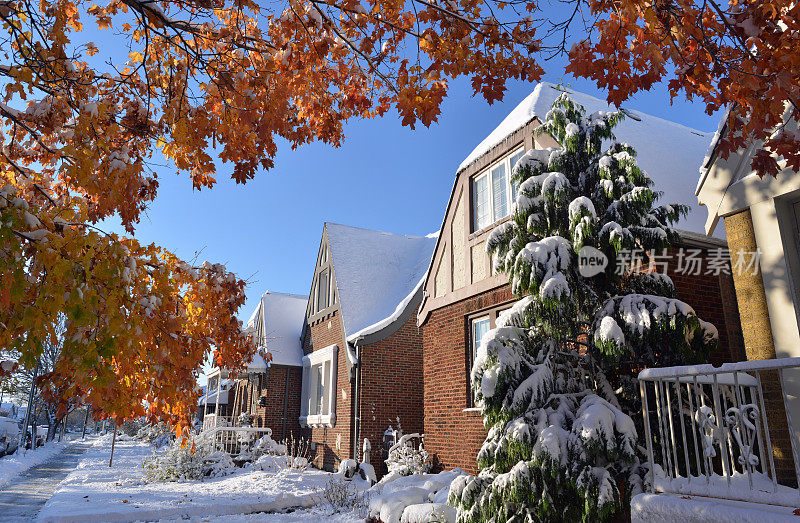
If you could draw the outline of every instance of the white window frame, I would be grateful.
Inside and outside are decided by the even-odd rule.
[[[492,327],[492,319],[491,314],[487,313],[478,316],[472,317],[468,320],[469,336],[470,336],[469,347],[470,352],[468,362],[467,382],[469,383],[471,378],[471,370],[477,355],[477,351],[480,340],[476,340],[475,334],[476,332],[476,323],[482,321],[486,321],[490,330]],[[469,407],[473,407],[475,404],[474,392],[468,399]]]
[[[338,357],[338,345],[334,344],[306,355],[302,360],[303,366],[301,410],[299,421],[301,425],[309,427],[335,426],[336,418],[336,401]],[[323,389],[321,400],[321,409],[317,409],[319,394],[318,383],[316,371],[322,370]]]
[[[524,154],[524,147],[519,147],[492,164],[478,175],[471,178],[470,183],[470,188],[472,196],[472,207],[471,211],[472,215],[472,232],[477,232],[492,226],[496,222],[510,215],[515,198],[516,189],[511,182],[511,177],[513,165],[511,165],[511,158],[519,154]],[[506,206],[507,214],[497,219],[494,218],[494,189],[492,177],[492,173],[497,167],[502,165],[505,167],[506,173],[505,179],[506,185]],[[485,177],[487,178],[489,214],[490,219],[489,223],[479,228],[478,223],[478,207],[476,189],[478,181]]]

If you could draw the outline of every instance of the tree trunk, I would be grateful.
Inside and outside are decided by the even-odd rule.
[[[109,463],[109,467],[111,467],[112,466],[115,447],[116,436],[117,434],[116,419],[114,419],[112,427],[113,432],[112,441],[112,445]]]

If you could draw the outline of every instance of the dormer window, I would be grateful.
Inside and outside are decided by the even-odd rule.
[[[514,166],[523,154],[523,149],[519,149],[508,155],[494,164],[477,176],[472,179],[472,194],[473,208],[472,219],[473,231],[479,231],[508,216],[516,196],[516,189],[511,182],[511,173]]]

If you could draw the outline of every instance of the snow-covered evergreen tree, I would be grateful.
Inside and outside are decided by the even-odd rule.
[[[699,319],[690,306],[674,298],[674,285],[666,275],[631,270],[616,256],[623,251],[643,253],[662,250],[680,239],[670,226],[689,210],[684,205],[655,205],[658,195],[646,173],[637,166],[634,148],[614,141],[613,128],[623,117],[622,112],[599,112],[586,116],[584,109],[562,93],[537,132],[550,134],[561,147],[528,151],[514,168],[513,179],[518,188],[512,219],[495,228],[486,244],[496,270],[507,272],[515,295],[524,297],[498,318],[497,327],[483,337],[472,371],[472,381],[489,435],[478,455],[479,475],[460,478],[451,487],[451,500],[459,509],[459,521],[565,521],[605,519],[619,513],[632,496],[643,488],[646,464],[641,465],[635,418],[642,419],[634,373],[644,367],[704,361],[718,340],[715,327]],[[585,278],[579,271],[578,253],[586,246],[603,252],[610,263],[597,275]]]

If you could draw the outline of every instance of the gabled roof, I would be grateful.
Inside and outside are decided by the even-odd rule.
[[[380,331],[398,320],[421,293],[421,286],[435,246],[436,238],[408,236],[330,223],[325,223],[344,330],[349,341]]]
[[[702,162],[714,133],[700,131],[666,120],[637,111],[625,110],[627,116],[614,130],[617,141],[630,143],[637,152],[638,165],[645,170],[655,183],[655,189],[664,193],[659,202],[663,204],[681,203],[692,207],[689,215],[676,224],[678,228],[700,233],[705,233],[706,211],[697,204],[693,190],[697,184],[697,166]],[[565,91],[574,101],[583,106],[588,114],[598,111],[616,110],[605,101],[583,93],[549,83],[542,82],[468,155],[458,168],[459,173],[504,140],[509,135],[523,127],[535,118],[543,122],[555,99]]]
[[[245,326],[255,328],[259,346],[264,347],[272,356],[272,364],[301,366],[303,353],[300,339],[303,327],[307,302],[307,296],[267,291],[263,294],[259,303]],[[267,366],[265,361],[260,355],[256,354],[248,366],[248,370],[255,372],[264,372]]]

